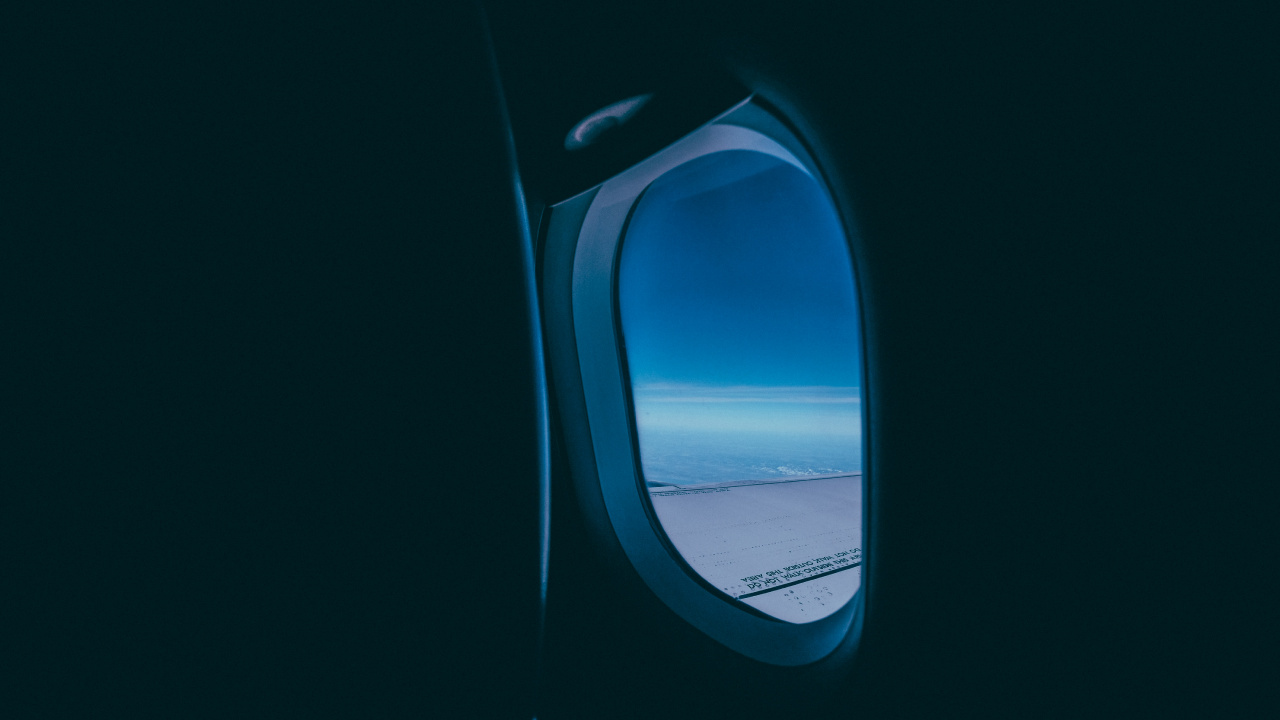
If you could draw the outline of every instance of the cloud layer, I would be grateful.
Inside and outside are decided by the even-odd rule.
[[[860,391],[856,386],[785,386],[741,385],[721,386],[685,383],[650,383],[636,386],[633,396],[642,445],[651,431],[666,431],[708,433],[760,433],[819,436],[847,436],[860,434],[861,422]]]
[[[721,386],[687,383],[648,383],[635,386],[633,395],[637,403],[772,403],[795,404],[856,404],[860,402],[860,388],[853,386],[790,386],[778,385],[774,386],[744,385]]]

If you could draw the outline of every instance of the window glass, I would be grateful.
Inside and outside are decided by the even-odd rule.
[[[860,585],[862,456],[860,338],[852,269],[840,221],[820,183],[796,162],[763,152],[736,150],[707,154],[675,168],[652,182],[636,204],[624,234],[618,272],[618,302],[642,473],[654,514],[670,542],[692,570],[720,591],[781,620],[806,623],[832,614],[852,597]]]

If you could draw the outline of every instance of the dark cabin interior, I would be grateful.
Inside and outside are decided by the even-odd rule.
[[[404,7],[279,5],[29,12],[10,27],[4,209],[0,213],[5,349],[0,557],[4,580],[0,706],[5,717],[819,717],[1252,715],[1274,696],[1274,546],[1266,540],[1277,390],[1274,197],[1259,178],[1274,168],[1266,24],[1216,8],[1140,6],[967,8],[925,4],[521,3],[501,1]],[[542,211],[645,158],[752,93],[778,106],[817,147],[860,234],[853,247],[864,311],[872,461],[863,628],[855,652],[815,666],[769,667],[708,640],[607,567],[571,495],[561,427],[540,344],[538,228]],[[561,142],[576,121],[611,102],[652,91],[653,109],[591,152],[569,157]]]

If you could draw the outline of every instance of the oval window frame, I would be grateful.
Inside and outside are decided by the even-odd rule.
[[[795,134],[750,98],[708,124],[598,186],[590,200],[578,230],[573,258],[571,300],[574,333],[596,474],[608,521],[628,561],[656,596],[676,614],[718,642],[755,660],[782,666],[806,665],[824,658],[860,630],[864,599],[863,588],[837,612],[814,622],[798,624],[782,621],[726,598],[688,567],[656,524],[643,489],[617,302],[617,273],[621,245],[629,218],[648,185],[669,171],[705,154],[729,150],[748,150],[767,153],[799,167],[816,180],[840,219],[847,243],[851,235],[849,222],[840,212],[823,173]],[[864,431],[861,534],[866,559],[867,411],[864,403],[861,412]],[[849,247],[855,294],[861,307],[857,269]],[[865,357],[858,358],[865,379]],[[861,317],[858,331],[866,339]]]

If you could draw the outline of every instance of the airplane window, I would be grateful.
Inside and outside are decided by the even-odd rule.
[[[728,150],[701,155],[666,172],[649,185],[636,204],[624,232],[618,265],[617,300],[641,470],[653,515],[673,548],[703,581],[733,599],[780,620],[804,624],[833,614],[853,597],[861,583],[861,375],[857,301],[847,243],[838,217],[820,183],[803,167],[780,156],[752,150]]]

